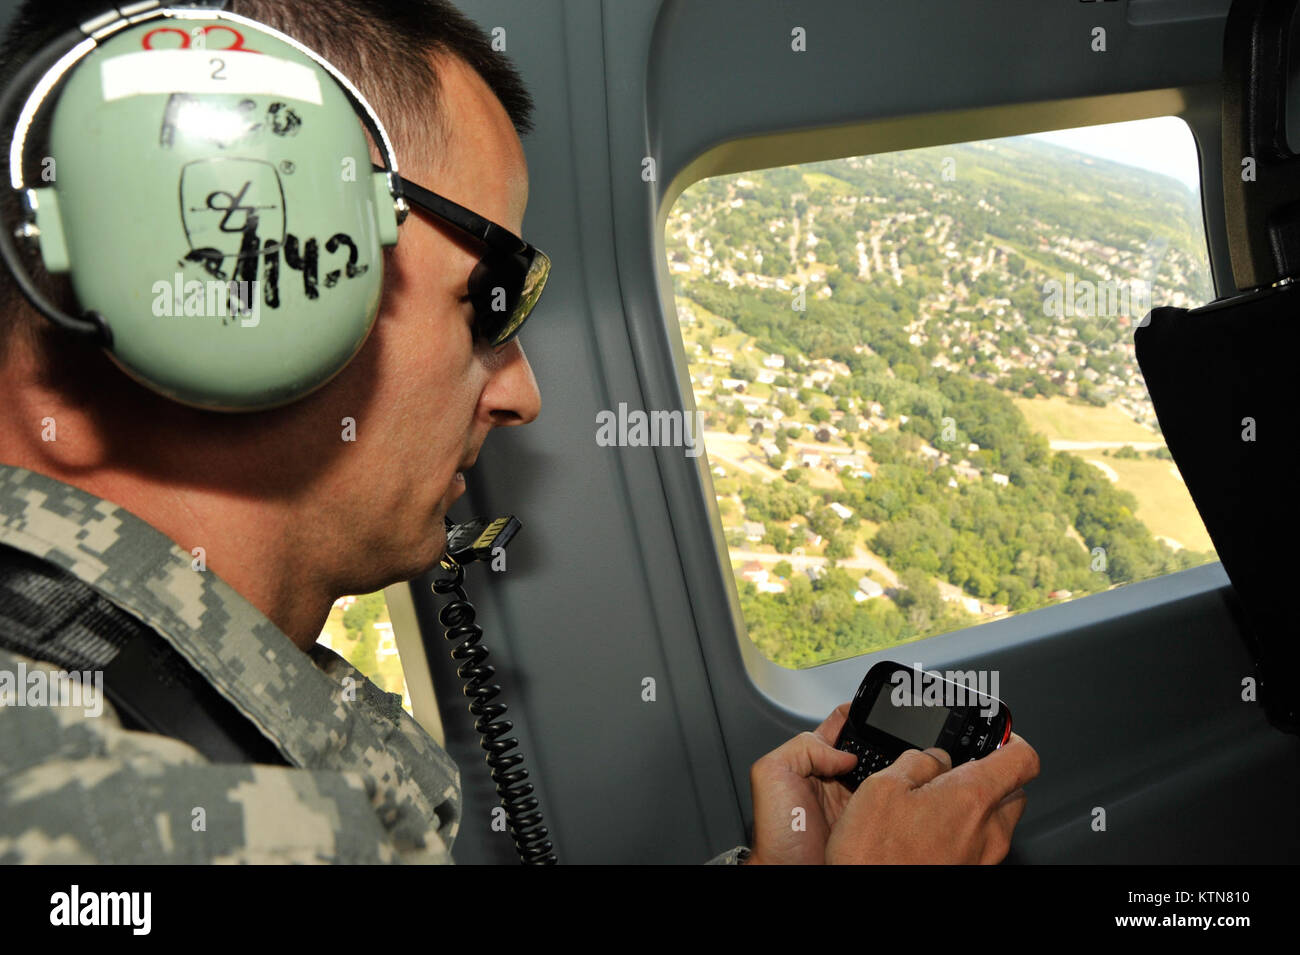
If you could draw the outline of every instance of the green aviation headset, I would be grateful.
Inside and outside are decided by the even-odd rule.
[[[382,246],[394,246],[411,203],[481,240],[489,250],[469,280],[479,334],[495,346],[509,342],[534,304],[549,271],[547,256],[500,227],[399,177],[392,143],[371,106],[346,77],[312,50],[271,27],[211,6],[165,7],[151,0],[125,4],[60,36],[28,61],[0,97],[0,117],[9,116],[26,93],[9,146],[10,185],[22,198],[25,219],[18,229],[0,228],[0,255],[26,298],[54,324],[97,342],[134,380],[190,406],[221,411],[255,411],[293,402],[325,384],[359,352],[379,311],[383,274]],[[90,308],[80,315],[66,314],[37,289],[19,258],[17,239],[35,243],[48,272],[68,275],[78,302]],[[23,179],[29,134],[39,111],[56,97],[39,187]],[[363,125],[384,156],[385,166],[372,166]]]

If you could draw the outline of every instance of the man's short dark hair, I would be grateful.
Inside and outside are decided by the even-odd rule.
[[[280,30],[317,52],[347,76],[369,100],[390,133],[400,163],[435,160],[449,130],[441,123],[440,84],[432,55],[459,57],[479,74],[500,101],[520,135],[531,131],[532,100],[513,66],[475,23],[445,0],[229,0],[228,10]],[[111,9],[107,0],[24,0],[0,43],[0,82],[7,83],[29,55],[71,27]],[[0,267],[0,359],[16,326],[33,326],[21,316],[39,319],[39,326],[49,325],[27,306],[6,270]],[[69,282],[49,279],[36,256],[24,256],[36,281],[65,309],[73,308]],[[38,180],[42,138],[48,130],[48,121],[33,127],[27,181]],[[5,190],[0,206],[7,228],[12,228],[18,206]],[[8,148],[0,158],[0,169],[8,182]],[[6,133],[11,129],[14,117],[0,117]]]
[[[459,57],[474,69],[498,97],[521,136],[531,130],[532,101],[510,60],[495,50],[482,30],[446,0],[230,0],[229,10],[279,29],[316,51],[347,75],[371,101],[397,141],[408,149],[423,149],[429,130],[409,109],[410,102],[429,102],[438,116],[439,81],[428,57],[430,51]]]

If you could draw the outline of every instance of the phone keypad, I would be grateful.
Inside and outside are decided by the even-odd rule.
[[[839,740],[837,748],[858,756],[858,764],[852,769],[838,778],[853,791],[870,775],[889,766],[894,760],[851,735],[846,734]]]

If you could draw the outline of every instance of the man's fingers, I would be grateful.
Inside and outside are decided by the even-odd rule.
[[[833,712],[812,732],[828,744],[833,747],[847,718],[852,703],[847,702],[837,706]]]
[[[833,745],[814,733],[805,733],[795,739],[803,741],[810,771],[803,775],[815,775],[825,777],[833,777],[849,771],[857,762],[857,758],[854,754],[835,749]]]
[[[769,754],[765,759],[775,761],[784,769],[803,777],[814,776],[834,777],[846,772],[856,764],[857,756],[836,749],[830,744],[812,732],[803,732]]]
[[[1037,753],[1024,739],[1013,733],[1009,741],[1000,749],[982,758],[965,763],[954,771],[958,775],[952,780],[977,780],[988,801],[990,808],[996,805],[1037,776],[1040,769]]]
[[[999,800],[1019,789],[1039,775],[1040,765],[1038,754],[1023,738],[1013,732],[1007,743],[998,750],[975,762],[989,765],[990,771],[996,771],[1006,782],[1004,789],[999,794]]]
[[[952,768],[951,758],[943,749],[933,747],[922,751],[913,749],[906,751],[892,764],[880,773],[900,776],[908,781],[912,789],[921,787]]]
[[[835,749],[834,745],[847,718],[851,703],[840,704],[814,731],[802,733],[771,752],[764,759],[779,765],[784,769],[804,777],[813,776],[835,777],[849,771],[856,764],[857,756]]]

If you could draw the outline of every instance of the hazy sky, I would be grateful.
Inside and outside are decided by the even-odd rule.
[[[1028,138],[1044,141],[1099,157],[1165,174],[1182,181],[1199,194],[1198,156],[1194,139],[1187,125],[1175,116],[1036,134]]]

